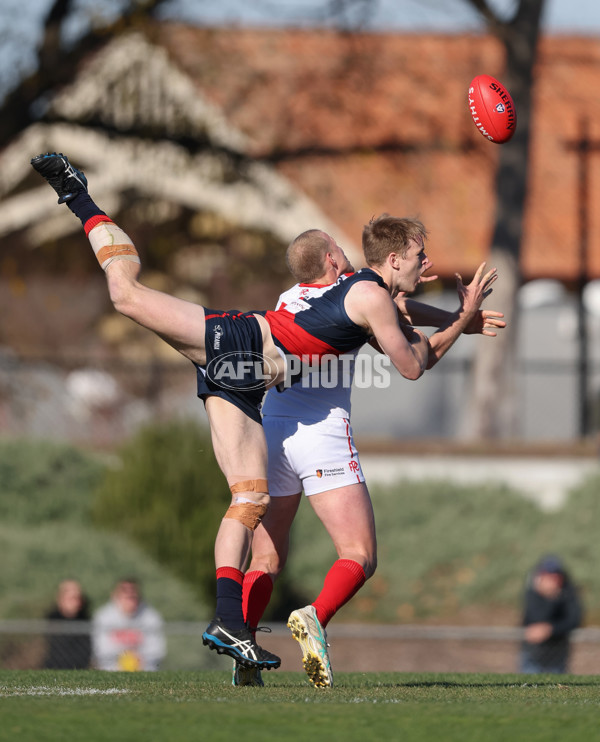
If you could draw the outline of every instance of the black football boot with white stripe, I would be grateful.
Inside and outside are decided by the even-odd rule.
[[[280,658],[264,649],[258,645],[249,629],[245,627],[236,631],[231,630],[224,626],[220,618],[216,617],[210,624],[202,636],[203,644],[216,651],[220,654],[225,654],[233,658],[236,662],[244,667],[255,668],[266,670],[278,668],[281,663]]]
[[[38,173],[43,176],[59,196],[58,203],[61,204],[70,201],[80,193],[87,192],[87,179],[83,172],[73,167],[66,156],[61,153],[45,153],[31,159],[31,165]]]

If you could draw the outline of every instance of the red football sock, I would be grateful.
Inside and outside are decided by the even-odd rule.
[[[251,628],[256,628],[264,613],[271,597],[273,589],[273,581],[267,573],[257,570],[244,574],[242,597],[242,603],[244,618],[249,624]]]
[[[339,559],[333,565],[325,577],[323,589],[317,598],[312,604],[315,608],[320,623],[324,627],[341,607],[348,602],[366,581],[366,575],[361,565],[354,560],[344,559]]]

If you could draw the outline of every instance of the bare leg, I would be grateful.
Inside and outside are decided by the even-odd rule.
[[[284,567],[287,560],[289,549],[289,532],[301,499],[301,493],[292,496],[271,498],[268,511],[260,525],[255,532],[252,547],[252,560],[248,571],[260,571],[269,574],[274,580]]]
[[[66,203],[81,221],[95,255],[106,276],[111,301],[117,311],[158,335],[188,359],[201,365],[206,363],[205,340],[206,321],[203,307],[146,287],[137,280],[141,269],[138,253],[131,240],[92,200],[87,192],[87,178],[70,164],[65,156],[59,153],[49,153],[32,158],[31,164],[58,194],[60,203]],[[252,479],[266,479],[266,445],[261,427],[227,402],[211,397],[207,406],[217,460],[230,485]],[[244,522],[254,525],[258,512],[268,501],[268,494],[259,491],[250,493],[238,492],[238,497],[244,496],[241,522],[224,523],[218,534],[215,550],[218,564],[222,563],[229,576],[223,578],[226,583],[233,582],[232,614],[236,617],[236,579],[229,579],[230,573],[236,578],[239,572],[239,625],[243,627],[241,604],[241,569],[246,560],[251,540],[251,530],[244,527]],[[221,622],[214,620],[203,635],[203,642],[221,653],[225,652],[245,666],[270,668],[280,666],[279,658],[259,648],[245,628],[230,633]],[[277,356],[267,323],[261,317],[259,321],[266,353],[274,358],[276,378],[282,373],[284,364]]]
[[[365,483],[358,483],[310,496],[308,500],[331,537],[340,560],[349,560],[358,564],[364,572],[365,579],[371,577],[375,570],[377,561],[377,550],[374,517],[371,500]],[[264,572],[275,580],[284,567],[287,560],[289,548],[289,533],[301,499],[301,494],[291,496],[272,498],[265,518],[254,534],[252,546],[252,559],[248,572]],[[251,591],[248,598],[248,615],[253,614],[257,623],[267,605],[257,605]],[[342,592],[339,602],[344,602],[352,596]],[[260,601],[261,594],[255,599]]]
[[[116,310],[146,328],[153,331],[187,358],[202,365],[206,362],[205,345],[205,314],[202,306],[172,296],[145,286],[136,279],[141,268],[138,264],[123,260],[117,260],[110,264],[105,271],[111,300]]]
[[[376,537],[374,517],[371,500],[365,483],[359,483],[313,495],[308,498],[311,505],[331,537],[339,558],[352,560],[361,565],[367,579],[375,572],[377,561]]]
[[[347,603],[373,573],[376,566],[376,539],[373,512],[368,490],[363,482],[310,496],[309,501],[330,535],[336,548],[339,558],[328,571],[324,581],[323,589],[312,604],[294,611],[290,614],[287,625],[291,629],[292,635],[300,645],[303,653],[303,665],[309,679],[316,687],[329,687],[334,684],[327,642],[326,625],[340,607]]]
[[[220,397],[212,396],[206,400],[206,408],[210,423],[213,447],[217,461],[230,486],[238,482],[254,479],[266,479],[267,463],[267,450],[262,426],[248,417],[236,407]],[[215,545],[215,560],[217,568],[227,565],[242,570],[246,564],[252,539],[252,531],[237,520],[226,518],[221,522]],[[269,500],[267,493],[247,492],[239,492],[236,497],[242,496],[249,501],[267,504]]]
[[[331,537],[340,559],[350,559],[360,564],[368,578],[374,573],[377,561],[377,553],[374,517],[371,500],[365,483],[357,483],[310,496],[308,500]],[[298,508],[301,496],[298,494],[293,496],[272,498],[266,515],[255,534],[252,549],[252,559],[249,569],[263,571],[275,577],[280,573],[286,563],[289,547],[289,532]]]

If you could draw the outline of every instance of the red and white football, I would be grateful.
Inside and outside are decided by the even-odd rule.
[[[494,78],[486,74],[482,74],[475,77],[469,86],[468,99],[470,113],[477,128],[486,139],[499,144],[508,142],[516,130],[517,119],[515,107],[512,98],[504,86]]]

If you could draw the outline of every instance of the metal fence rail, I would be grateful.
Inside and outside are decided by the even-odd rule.
[[[327,627],[333,668],[338,672],[375,671],[426,672],[517,672],[519,648],[523,635],[522,629],[514,627],[339,624]],[[43,668],[49,644],[53,637],[69,637],[75,642],[89,639],[92,628],[91,622],[29,620],[0,620],[0,667],[4,669],[26,669]],[[231,662],[202,646],[201,635],[208,621],[200,622],[168,622],[163,625],[169,651],[161,669],[182,670],[229,669]],[[572,635],[572,655],[570,670],[577,674],[600,674],[600,626],[577,629]],[[284,623],[272,624],[270,635],[261,634],[260,643],[281,656],[283,671],[301,671],[299,648]]]

